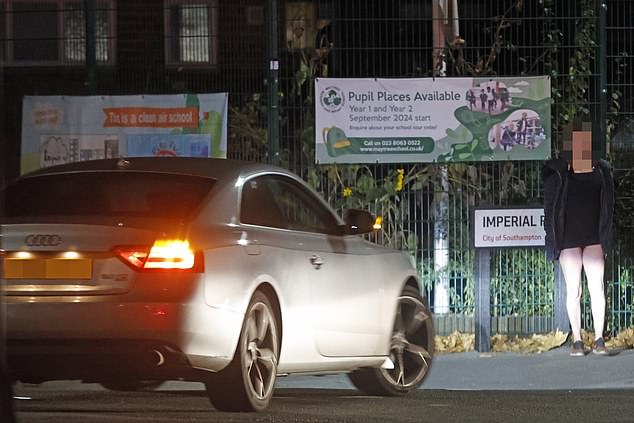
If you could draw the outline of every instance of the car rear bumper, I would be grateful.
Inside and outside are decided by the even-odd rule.
[[[146,379],[176,379],[195,380],[200,377],[201,371],[219,371],[229,363],[235,350],[243,316],[234,311],[208,306],[204,302],[176,303],[125,302],[101,299],[88,299],[50,298],[31,301],[24,297],[7,297],[7,352],[10,369],[17,379],[28,381],[68,379],[98,380],[116,373]]]
[[[71,339],[69,340],[11,340],[7,342],[8,355],[7,360],[10,373],[16,379],[32,383],[38,383],[48,380],[71,379],[79,379],[89,382],[128,380],[143,380],[194,379],[195,375],[185,354],[177,349],[160,341],[127,341],[107,339],[97,340]]]

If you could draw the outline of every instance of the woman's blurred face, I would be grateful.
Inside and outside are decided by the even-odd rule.
[[[592,131],[573,131],[572,136],[572,162],[573,168],[577,171],[586,171],[591,170],[593,165],[592,158]]]

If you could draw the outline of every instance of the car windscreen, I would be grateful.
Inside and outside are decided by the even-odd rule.
[[[122,216],[149,218],[182,219],[191,215],[201,204],[214,185],[215,179],[194,176],[144,172],[78,172],[74,173],[43,175],[19,179],[5,189],[3,209],[2,213],[4,217],[87,216],[106,216],[113,217]]]

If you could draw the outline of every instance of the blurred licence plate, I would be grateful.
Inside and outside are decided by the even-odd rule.
[[[92,259],[45,258],[35,259],[21,259],[5,258],[4,263],[4,279],[92,279]]]

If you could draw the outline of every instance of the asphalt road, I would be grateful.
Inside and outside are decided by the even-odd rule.
[[[21,399],[16,400],[18,423],[154,422],[260,422],[333,423],[346,422],[350,423],[471,422],[632,422],[634,414],[633,406],[634,390],[559,391],[475,391],[419,390],[405,397],[395,398],[368,397],[346,389],[278,389],[268,410],[260,413],[227,413],[215,411],[201,390],[142,392],[129,393],[92,390],[87,391],[22,387],[20,391]]]
[[[81,423],[108,422],[297,422],[325,423],[431,422],[634,422],[634,350],[614,351],[609,357],[589,356],[569,358],[567,347],[541,354],[480,354],[476,352],[437,356],[423,388],[405,397],[393,398],[367,397],[355,391],[345,376],[294,376],[279,378],[275,395],[269,409],[261,413],[223,413],[215,410],[206,397],[201,383],[167,382],[154,392],[115,392],[106,390],[95,384],[84,384],[74,381],[58,381],[35,385],[18,384],[15,388],[18,423],[45,422]]]

